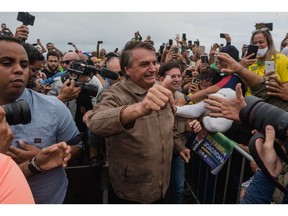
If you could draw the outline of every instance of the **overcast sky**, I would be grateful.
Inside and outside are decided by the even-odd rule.
[[[65,52],[73,48],[66,42],[74,42],[80,50],[91,51],[95,51],[97,40],[101,40],[105,43],[101,46],[109,52],[117,48],[122,49],[125,43],[133,37],[135,31],[139,30],[144,40],[150,34],[157,50],[163,42],[168,42],[169,38],[174,38],[176,33],[186,33],[188,40],[200,39],[200,45],[206,46],[206,52],[209,52],[210,46],[214,43],[225,43],[225,39],[219,37],[219,33],[229,33],[232,38],[232,42],[240,51],[243,43],[249,43],[251,33],[255,28],[255,24],[259,22],[273,23],[273,30],[272,35],[277,49],[279,49],[280,43],[288,31],[287,20],[288,22],[288,13],[270,12],[266,13],[262,12],[159,12],[38,12],[28,11],[36,17],[34,26],[29,26],[30,30],[29,39],[26,41],[34,44],[39,37],[43,43],[52,42],[61,50]],[[5,22],[14,33],[17,26],[22,24],[16,20],[17,12],[0,12],[0,23]]]

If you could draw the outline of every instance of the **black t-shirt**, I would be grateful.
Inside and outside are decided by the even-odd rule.
[[[49,78],[55,75],[58,71],[55,73],[51,72],[47,69],[46,68],[41,71],[42,72],[48,77],[46,78]]]

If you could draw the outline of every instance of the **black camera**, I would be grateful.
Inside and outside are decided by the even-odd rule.
[[[93,97],[97,97],[96,96],[98,92],[98,87],[92,84],[80,82],[76,80],[75,81],[75,86],[81,88],[81,92],[82,94],[86,94]],[[79,71],[71,69],[68,70],[70,71],[66,73],[65,74],[61,76],[61,80],[63,83],[68,79],[70,79],[70,74],[69,72],[73,72],[74,73],[78,73]],[[68,84],[69,87],[70,83],[70,81]],[[83,74],[82,72],[81,74]]]
[[[24,26],[25,25],[29,25],[33,26],[34,24],[35,18],[36,17],[32,15],[27,12],[18,12],[17,20],[22,22]]]
[[[288,112],[273,105],[269,104],[265,102],[261,99],[257,97],[253,96],[246,96],[245,99],[247,106],[242,109],[239,114],[240,119],[242,123],[256,129],[264,134],[265,134],[265,127],[268,125],[274,126],[276,137],[277,138],[285,142],[287,137],[288,121]]]
[[[257,23],[255,26],[256,31],[258,29],[267,28],[270,30],[268,31],[273,31],[273,23]]]
[[[30,109],[28,103],[24,100],[19,100],[12,103],[6,104],[2,106],[6,113],[6,121],[7,121],[9,125],[24,124],[29,124],[31,121],[31,114]]]
[[[75,82],[75,86],[76,86],[81,88],[81,93],[94,97],[96,97],[98,92],[98,87],[92,84],[80,82]]]

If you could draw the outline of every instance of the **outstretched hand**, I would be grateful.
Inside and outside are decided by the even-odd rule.
[[[275,73],[272,75],[270,75],[268,80],[266,82],[265,80],[266,88],[270,90],[267,93],[267,94],[272,96],[276,96],[284,100],[288,101],[288,89],[286,88],[285,87],[275,74]]]
[[[37,155],[36,158],[37,158],[37,162],[41,168],[41,169],[45,171],[53,169],[61,166],[65,167],[67,166],[67,162],[70,160],[71,156],[71,146],[69,145],[65,142],[61,142],[42,149],[41,150]]]
[[[38,147],[25,143],[23,140],[19,140],[18,143],[19,147],[10,146],[8,152],[7,150],[7,155],[8,155],[18,164],[19,164],[31,159],[32,158],[37,155],[40,150]]]
[[[243,66],[235,60],[228,54],[227,53],[219,52],[217,55],[217,62],[216,60],[217,67],[222,68],[221,71],[222,72],[232,74],[241,70]]]
[[[239,116],[240,110],[246,106],[246,103],[243,96],[241,87],[241,83],[236,84],[236,98],[225,98],[212,95],[208,95],[208,99],[204,99],[205,104],[206,102],[205,108],[206,108],[211,111],[208,116],[215,117],[220,117],[238,121],[240,120]]]

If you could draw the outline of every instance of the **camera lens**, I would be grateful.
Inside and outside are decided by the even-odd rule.
[[[23,124],[27,124],[31,122],[31,114],[30,109],[28,103],[24,100],[20,100],[12,103],[7,104],[2,106],[4,109],[6,113],[6,121],[7,121],[9,125]]]
[[[288,114],[286,111],[279,108],[273,105],[263,102],[263,100],[254,96],[250,96],[245,98],[247,106],[241,110],[239,115],[241,122],[252,127],[265,134],[265,128],[268,124],[274,127],[276,134],[276,138],[281,139],[279,140],[285,141],[287,136],[288,122]]]
[[[80,82],[76,82],[76,85],[81,88],[81,93],[94,97],[96,97],[98,92],[98,87],[92,84],[84,83]]]

